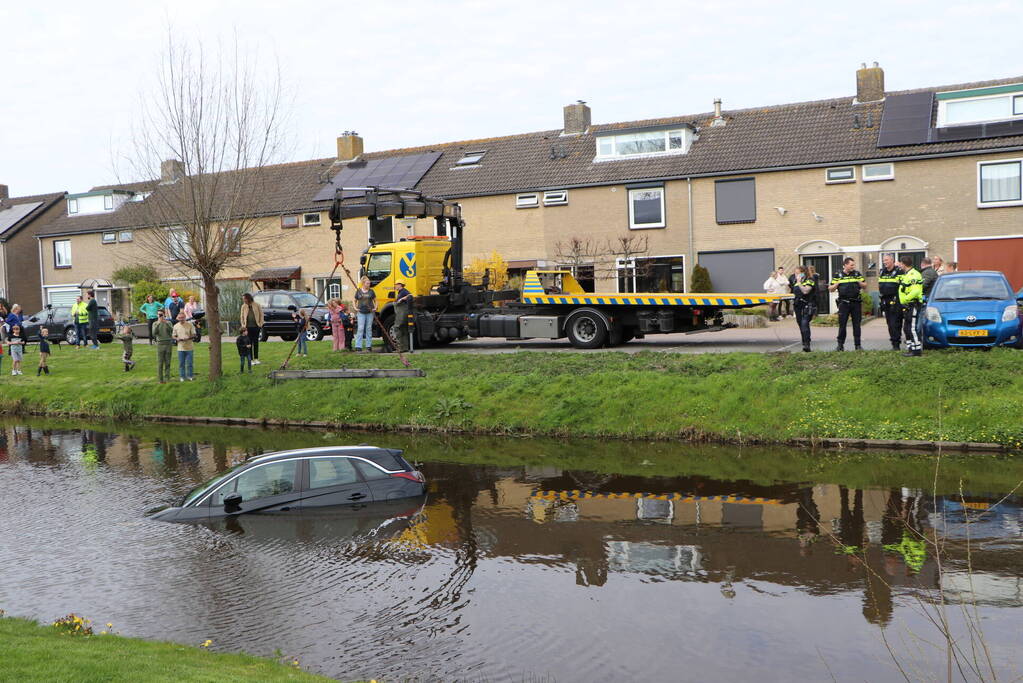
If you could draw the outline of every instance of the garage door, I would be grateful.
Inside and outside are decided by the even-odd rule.
[[[956,240],[958,270],[1000,270],[1007,276],[1016,292],[1023,286],[1023,237],[1006,237],[1002,238],[962,239]]]
[[[721,293],[763,293],[763,282],[768,278],[775,266],[774,249],[761,249],[759,250],[724,251],[698,252],[698,262],[708,269],[714,291]]]
[[[47,292],[48,303],[52,304],[54,307],[61,306],[71,306],[76,302],[76,298],[81,294],[81,290],[75,288],[70,289],[48,289]]]

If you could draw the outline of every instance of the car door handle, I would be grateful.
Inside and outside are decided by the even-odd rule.
[[[366,497],[366,494],[362,493],[356,493],[349,496],[349,500],[358,500]]]

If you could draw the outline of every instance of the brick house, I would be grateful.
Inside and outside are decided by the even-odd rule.
[[[886,93],[883,72],[877,65],[856,71],[856,96],[738,110],[721,107],[701,114],[608,124],[592,124],[590,108],[583,101],[564,107],[562,127],[542,132],[365,153],[361,137],[349,132],[337,139],[337,157],[264,168],[267,193],[253,210],[280,248],[263,256],[259,268],[228,273],[224,277],[308,288],[346,297],[346,282],[326,280],[333,263],[333,234],[326,228],[328,199],[336,185],[395,184],[461,202],[466,220],[466,260],[498,250],[513,268],[566,264],[564,244],[575,237],[599,246],[591,267],[581,258],[571,263],[590,287],[615,291],[685,291],[695,262],[709,268],[716,291],[757,291],[774,265],[812,264],[821,272],[834,271],[844,255],[855,256],[869,277],[882,252],[940,255],[965,267],[1003,268],[1018,288],[1023,282],[1023,77]],[[106,277],[116,263],[139,258],[109,233],[133,226],[132,206],[104,199],[113,208],[87,216],[63,215],[39,232],[44,290],[83,277]],[[351,264],[369,241],[436,233],[433,221],[387,218],[346,224],[342,239]],[[645,238],[641,253],[616,254],[612,245],[627,236]],[[65,241],[77,260],[62,269],[55,264],[57,241]],[[158,193],[162,185],[156,180],[147,186]]]
[[[56,217],[61,211],[60,199],[64,196],[64,192],[9,198],[8,186],[0,184],[0,297],[21,305],[26,313],[31,314],[41,310],[43,303],[40,296],[40,272],[37,247],[33,232],[35,227],[46,223]]]

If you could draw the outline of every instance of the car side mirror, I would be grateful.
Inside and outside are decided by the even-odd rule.
[[[243,500],[242,494],[232,493],[224,498],[224,504],[225,512],[234,512],[238,511]]]
[[[296,311],[297,309],[295,305],[293,304],[291,304],[287,306],[287,310],[292,311]]]
[[[394,291],[390,291],[392,292],[388,292],[388,298],[391,299],[395,298],[396,294]]]

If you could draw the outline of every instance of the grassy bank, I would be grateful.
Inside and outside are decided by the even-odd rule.
[[[262,365],[251,375],[238,375],[233,348],[225,347],[228,375],[215,386],[204,381],[207,350],[203,344],[196,352],[197,382],[157,385],[154,347],[136,344],[137,370],[122,373],[118,347],[106,344],[100,351],[60,349],[51,360],[50,377],[20,376],[0,375],[0,409],[138,419],[153,414],[192,415],[324,421],[334,424],[417,425],[499,433],[644,437],[675,437],[775,442],[797,437],[875,438],[996,442],[1023,448],[1023,374],[1018,372],[1023,355],[1015,350],[933,352],[912,360],[892,352],[785,354],[713,354],[536,352],[494,355],[417,353],[410,359],[428,375],[422,379],[300,380],[273,386],[264,375],[281,363],[291,344],[273,343],[261,346]],[[312,345],[310,357],[296,359],[291,367],[399,367],[397,356],[332,354],[327,341]],[[30,352],[24,367],[32,371],[36,356]]]
[[[244,681],[325,681],[329,680],[271,660],[240,654],[221,654],[198,648],[163,642],[144,641],[110,634],[86,636],[65,634],[50,626],[44,626],[29,620],[13,618],[0,618],[0,678],[13,681],[174,681],[201,681],[205,683]]]

